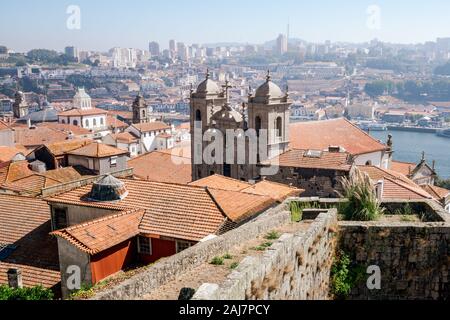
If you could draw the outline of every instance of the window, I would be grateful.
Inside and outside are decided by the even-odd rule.
[[[58,230],[63,229],[68,227],[67,214],[67,209],[65,208],[54,208],[53,211],[52,224],[53,230]]]
[[[148,255],[152,255],[152,249],[151,238],[150,238],[139,236],[138,239],[138,253]]]
[[[202,117],[201,112],[200,110],[196,110],[195,119],[197,121],[202,121]]]
[[[115,157],[111,157],[110,160],[110,167],[115,167],[117,164],[117,158],[118,158],[116,155]]]
[[[258,115],[255,119],[255,129],[258,137],[259,137],[261,128],[261,119]]]
[[[100,119],[100,125],[103,126],[104,125],[104,121],[103,117],[101,118]]]
[[[89,121],[87,118],[85,121],[85,127],[89,127]]]
[[[282,119],[283,118],[279,117],[276,119],[276,123],[277,137],[282,137]]]
[[[78,121],[77,120],[73,120],[73,122],[72,122],[74,126],[78,126]]]
[[[62,124],[65,124],[65,120],[63,118],[61,121]]]
[[[185,241],[181,241],[179,240],[177,241],[176,242],[176,252],[178,253],[187,249],[194,245],[192,242]]]
[[[94,127],[97,126],[97,121],[94,117],[93,121],[93,125]]]

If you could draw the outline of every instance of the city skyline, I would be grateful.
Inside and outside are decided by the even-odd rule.
[[[290,24],[290,37],[303,39],[310,42],[325,42],[323,41],[361,43],[376,38],[382,41],[396,43],[421,43],[447,36],[446,31],[450,29],[450,23],[444,15],[450,8],[450,3],[440,0],[431,0],[426,8],[402,0],[391,3],[387,1],[348,1],[344,3],[337,3],[327,0],[310,3],[288,0],[282,2],[268,3],[263,6],[252,0],[244,3],[232,0],[224,4],[217,1],[209,2],[207,7],[200,2],[188,3],[177,1],[163,4],[139,1],[109,4],[105,0],[91,1],[40,1],[20,0],[13,3],[2,4],[3,11],[9,13],[0,22],[0,35],[1,43],[18,52],[23,52],[35,48],[47,48],[62,51],[65,46],[73,45],[82,49],[105,51],[113,47],[129,47],[143,49],[148,49],[148,41],[157,41],[163,49],[167,48],[169,40],[173,39],[187,43],[205,43],[228,42],[257,44],[276,39],[280,33],[286,33],[287,25]],[[74,15],[69,6],[77,6],[80,10],[80,28],[69,29],[66,22]],[[14,33],[7,31],[14,27]]]

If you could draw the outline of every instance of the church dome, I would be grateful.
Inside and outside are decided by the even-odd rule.
[[[97,201],[101,202],[106,201],[116,201],[124,199],[128,194],[128,192],[124,183],[111,175],[107,175],[93,184],[90,194],[89,198],[93,201]]]
[[[209,95],[216,95],[220,94],[221,91],[217,83],[209,78],[209,72],[208,70],[206,77],[206,78],[202,83],[201,82],[197,88],[197,93]]]
[[[267,81],[263,84],[256,90],[255,97],[260,98],[264,98],[268,97],[272,99],[278,99],[283,97],[284,95],[282,91],[279,86],[272,82],[271,79],[270,75],[268,73],[266,80]]]

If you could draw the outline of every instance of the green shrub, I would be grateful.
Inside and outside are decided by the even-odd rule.
[[[270,240],[275,240],[279,239],[281,235],[280,234],[279,232],[273,231],[271,232],[269,232],[265,237],[265,239]]]
[[[215,257],[211,260],[210,264],[215,265],[223,265],[224,263],[224,258],[222,257]]]
[[[290,205],[291,217],[291,221],[294,222],[300,222],[302,219],[302,210],[300,207],[300,206],[299,202],[291,202]]]
[[[369,176],[356,169],[350,178],[342,178],[342,186],[344,190],[344,197],[349,200],[340,204],[340,212],[344,217],[345,220],[354,221],[372,221],[378,219],[384,212],[384,207],[383,209],[376,195],[375,189]]]
[[[234,262],[230,265],[230,269],[234,270],[235,269],[239,266],[239,263],[238,262]]]
[[[342,251],[338,251],[335,257],[331,269],[330,279],[331,293],[338,299],[343,299],[347,298],[353,288],[363,279],[364,275],[364,268],[361,266],[353,264],[348,254]]]
[[[94,296],[95,292],[94,291],[94,286],[85,284],[82,284],[80,289],[75,291],[70,294],[70,299],[88,299],[93,296]]]
[[[271,242],[265,242],[258,246],[253,248],[252,249],[256,251],[264,251],[268,248],[272,246],[273,243]]]
[[[23,288],[13,289],[7,286],[3,285],[4,286],[0,286],[0,300],[51,300],[55,297],[52,291],[41,286],[37,286],[28,288]]]
[[[232,255],[228,253],[226,253],[222,258],[226,260],[230,260],[233,259]]]

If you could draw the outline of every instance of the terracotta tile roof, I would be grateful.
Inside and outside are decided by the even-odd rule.
[[[396,161],[392,161],[390,170],[398,172],[406,176],[407,176],[412,173],[412,172],[415,168],[418,165],[414,163],[402,162]]]
[[[49,144],[46,144],[46,146],[54,156],[61,156],[68,152],[78,149],[91,143],[93,143],[93,140],[89,139],[69,139],[71,140],[67,140]]]
[[[181,157],[167,153],[158,151],[154,151],[137,157],[128,161],[128,167],[133,168],[134,175],[139,178],[152,181],[173,183],[186,184],[192,181],[192,176],[191,159],[189,158]]]
[[[252,194],[262,196],[267,196],[277,201],[282,201],[291,196],[296,196],[302,193],[304,190],[299,189],[282,184],[265,180],[266,181],[261,181],[255,184],[252,184],[216,174],[190,183],[192,185],[206,187],[210,190],[216,189],[230,191]]]
[[[178,144],[173,148],[169,149],[159,150],[157,151],[185,158],[187,158],[191,159],[191,150],[190,141],[185,141]]]
[[[223,176],[215,174],[196,181],[190,183],[190,185],[206,187],[213,189],[219,189],[231,191],[241,191],[252,186],[250,183],[241,181]]]
[[[13,162],[7,163],[4,167],[0,168],[0,184],[16,181],[17,180],[31,175],[35,172],[29,169],[28,165],[29,165],[27,161],[16,161],[18,162]]]
[[[106,123],[107,121],[107,126],[111,128],[127,128],[128,126],[128,124],[120,120],[116,117],[113,115],[108,114],[107,116]]]
[[[0,121],[0,130],[3,130],[10,129],[9,125],[5,122],[1,120]]]
[[[336,170],[349,171],[351,167],[351,157],[349,153],[345,152],[337,152],[335,153],[326,151],[293,149],[288,151],[273,159],[264,162],[261,164],[267,164],[278,165],[284,167],[306,168],[323,169]]]
[[[15,128],[14,131],[15,139],[15,143],[20,144],[28,148],[39,146],[45,144],[53,143],[67,140],[70,134],[53,129],[45,127],[37,127],[33,129],[27,127],[23,128]]]
[[[178,130],[190,130],[190,122],[185,122],[180,124],[175,128]]]
[[[102,143],[98,143],[94,142],[80,148],[67,152],[67,154],[72,155],[87,156],[85,157],[99,158],[115,156],[127,154],[128,152],[124,150],[113,147]]]
[[[81,176],[76,170],[71,167],[64,168],[48,171],[44,173],[37,173],[29,169],[29,165],[27,161],[20,161],[18,162],[13,162],[4,167],[0,168],[0,189],[4,189],[20,193],[26,193],[32,195],[36,195],[40,193],[43,188],[66,182],[77,180],[81,178]]]
[[[12,147],[4,146],[0,146],[0,162],[7,162],[12,160],[17,154],[21,154],[24,156],[25,156],[29,153],[28,152],[24,152],[24,150],[11,146]]]
[[[385,177],[384,181],[383,194],[383,199],[404,199],[408,200],[425,199],[430,199],[432,198],[429,194],[418,187],[413,187],[401,181]]]
[[[376,183],[377,181],[384,180],[383,197],[385,199],[404,199],[408,200],[417,199],[430,199],[433,197],[408,178],[400,173],[391,170],[387,170],[383,169],[373,166],[358,166],[358,170],[359,169],[369,175],[369,177]]]
[[[281,202],[290,197],[298,196],[305,191],[304,190],[278,183],[265,180],[257,183],[247,188],[242,190],[242,192],[268,196],[280,202]]]
[[[341,146],[348,152],[353,155],[357,155],[386,150],[386,146],[375,139],[344,118],[331,120],[293,123],[290,126],[290,147],[296,149],[311,150],[326,150],[330,146]]]
[[[210,193],[219,206],[230,220],[234,222],[238,222],[243,220],[263,211],[276,203],[276,200],[270,197],[243,192],[225,190],[208,188],[209,193]]]
[[[91,133],[90,130],[77,126],[70,124],[65,124],[53,122],[45,122],[37,124],[37,127],[46,127],[51,129],[60,131],[66,133],[72,132],[75,136],[87,135]]]
[[[49,207],[46,202],[39,199],[0,194],[0,243],[13,245],[17,247],[8,257],[0,262],[0,284],[7,284],[7,278],[6,273],[8,269],[12,267],[20,269],[22,271],[24,286],[30,286],[41,285],[50,288],[56,285],[60,282],[60,277],[57,244],[56,239],[50,236],[50,212]]]
[[[151,122],[131,125],[141,132],[145,132],[163,130],[170,129],[171,127],[165,123],[164,122],[156,121],[155,122]]]
[[[436,186],[430,185],[424,185],[426,186],[422,186],[422,187],[425,191],[431,195],[437,200],[441,200],[447,198],[450,194],[450,190]]]
[[[167,139],[173,137],[171,134],[163,133],[161,134],[160,134],[156,137],[160,138],[164,138]]]
[[[46,177],[57,181],[60,183],[64,183],[77,180],[82,178],[82,176],[72,167],[66,167],[57,169],[54,170],[50,170],[42,174]]]
[[[138,138],[128,132],[123,132],[115,134],[110,134],[111,137],[116,141],[123,143],[128,143],[128,144],[137,142],[138,140]]]
[[[108,112],[105,110],[97,108],[92,108],[90,109],[73,109],[65,111],[58,113],[58,116],[80,116],[99,115],[106,115]]]
[[[139,225],[144,213],[143,209],[134,211],[122,212],[118,214],[105,217],[64,229],[53,232],[52,234],[60,237],[68,241],[79,249],[92,255],[98,253],[123,242],[139,234]]]
[[[195,241],[199,241],[208,235],[214,234],[225,220],[225,216],[205,188],[140,180],[131,180],[123,179],[129,195],[123,200],[114,202],[93,202],[87,200],[91,188],[91,184],[47,199],[51,203],[59,203],[121,211],[135,209],[146,209],[145,214],[140,225],[140,231],[143,233],[177,238]]]

